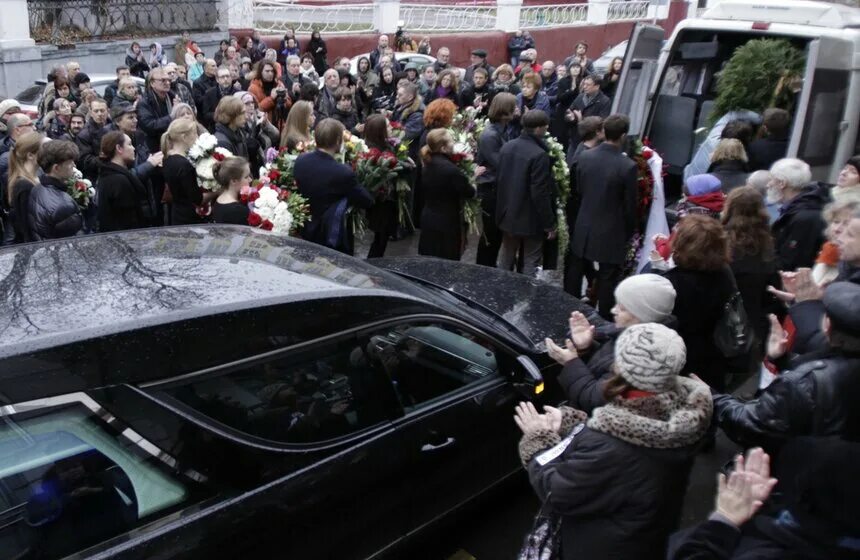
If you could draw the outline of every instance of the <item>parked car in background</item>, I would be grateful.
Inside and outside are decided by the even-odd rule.
[[[602,76],[604,74],[608,71],[612,60],[617,57],[624,58],[629,40],[625,40],[617,44],[606,49],[601,56],[593,61],[595,73]]]
[[[297,239],[236,225],[147,229],[0,248],[0,291],[0,484],[0,547],[4,558],[239,558],[247,555],[306,559],[394,557],[405,540],[520,470],[512,406],[520,399],[561,401],[556,364],[547,357],[540,342],[547,336],[563,340],[570,310],[592,311],[560,290],[511,272],[421,257],[361,261]]]
[[[22,112],[28,114],[33,120],[38,118],[39,104],[41,104],[47,84],[47,79],[37,79],[33,85],[25,89],[12,97],[19,102]],[[91,81],[91,85],[99,96],[104,96],[105,90],[107,86],[116,81],[116,76],[109,74],[89,74]],[[141,78],[137,77],[131,77],[142,90],[146,82]]]

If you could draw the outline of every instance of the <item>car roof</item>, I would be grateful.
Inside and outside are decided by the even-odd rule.
[[[421,301],[423,291],[404,279],[361,261],[315,244],[245,226],[202,226],[155,228],[69,238],[0,249],[0,356],[24,353],[49,346],[188,319],[283,303],[349,296],[383,295]]]

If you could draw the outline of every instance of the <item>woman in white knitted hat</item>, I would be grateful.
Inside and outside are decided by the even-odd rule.
[[[520,403],[514,419],[524,434],[519,445],[521,459],[529,474],[531,484],[544,505],[544,510],[560,518],[561,559],[610,559],[661,560],[665,558],[668,535],[677,528],[689,474],[697,451],[709,427],[713,409],[710,389],[700,381],[678,376],[687,358],[684,342],[675,331],[654,322],[629,326],[617,339],[614,350],[616,375],[604,386],[606,405],[595,409],[589,418],[584,412],[567,407],[559,409],[545,407],[545,414],[539,414],[530,403]]]
[[[550,339],[545,339],[548,355],[564,367],[557,378],[565,395],[572,406],[589,413],[595,408],[604,404],[603,387],[606,380],[613,375],[614,349],[616,340],[624,330],[632,325],[649,322],[659,323],[674,328],[676,322],[672,312],[675,302],[675,290],[670,281],[657,274],[642,274],[626,278],[616,288],[614,294],[616,303],[611,311],[615,322],[597,331],[581,312],[572,312],[569,322],[570,337],[562,348]]]

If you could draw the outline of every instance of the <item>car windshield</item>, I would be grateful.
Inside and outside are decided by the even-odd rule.
[[[41,84],[36,84],[31,86],[14,96],[14,99],[23,104],[34,104],[39,98],[44,90],[45,85]]]

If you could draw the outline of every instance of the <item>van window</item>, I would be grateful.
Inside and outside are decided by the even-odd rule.
[[[151,456],[140,452],[141,438],[132,439],[128,430],[121,435],[115,433],[83,405],[75,404],[4,416],[0,425],[0,549],[6,558],[53,558],[66,556],[128,531],[158,514],[188,501],[189,492],[185,485],[157,467]]]
[[[814,73],[812,88],[804,123],[802,125],[803,132],[797,156],[813,167],[830,165],[837,147],[839,136],[839,126],[841,122],[847,98],[849,75],[847,71],[830,69],[817,69]]]

